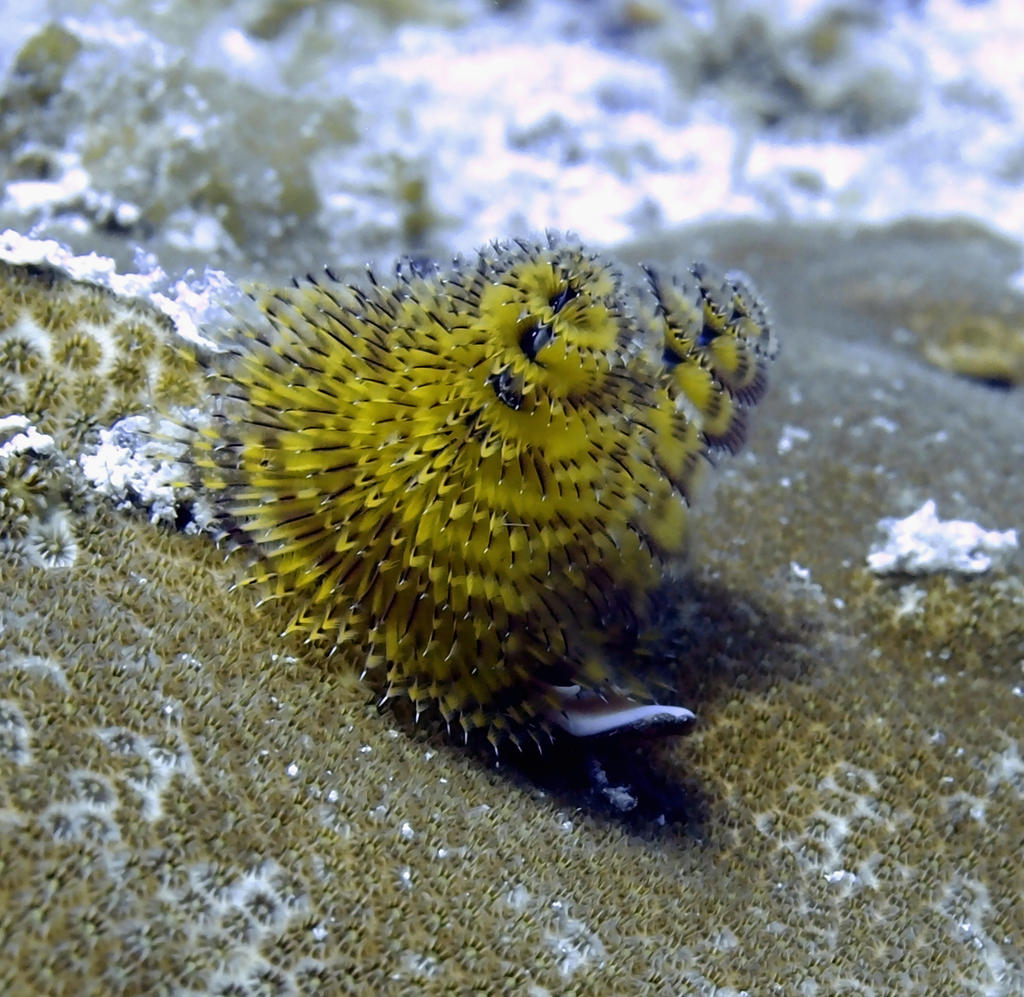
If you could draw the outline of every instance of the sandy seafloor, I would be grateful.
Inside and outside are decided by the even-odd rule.
[[[1024,557],[1011,542],[986,571],[957,571],[955,528],[920,542],[933,568],[880,576],[867,563],[885,528],[933,499],[940,518],[1002,532],[1024,529],[1024,347],[1021,255],[1024,76],[1009,56],[1023,31],[1014,4],[892,3],[301,4],[269,2],[219,5],[6,4],[3,42],[0,227],[112,258],[121,273],[148,272],[146,288],[184,301],[212,266],[232,281],[280,278],[327,264],[346,271],[405,252],[448,256],[485,240],[565,226],[622,261],[681,267],[696,258],[745,269],[767,298],[783,349],[745,450],[716,469],[693,513],[693,569],[685,588],[693,642],[665,673],[700,720],[689,737],[563,746],[537,761],[492,760],[372,702],[369,688],[279,633],[283,618],[231,584],[240,571],[203,537],[185,537],[103,497],[67,499],[74,563],[50,568],[6,547],[0,555],[0,979],[4,993],[1020,994],[1024,985]]]

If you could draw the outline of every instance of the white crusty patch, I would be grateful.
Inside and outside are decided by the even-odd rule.
[[[172,282],[153,257],[140,253],[137,262],[145,272],[125,274],[118,273],[114,259],[93,253],[78,256],[55,240],[33,238],[9,229],[0,233],[0,260],[15,266],[49,266],[64,273],[71,279],[108,288],[120,297],[138,299],[151,303],[170,318],[180,336],[207,348],[215,348],[215,343],[203,335],[203,330],[230,322],[229,308],[244,302],[244,294],[220,271],[208,269],[201,275],[190,275],[189,279]]]
[[[873,547],[866,558],[870,570],[879,575],[899,573],[917,575],[947,571],[978,575],[1011,555],[1019,547],[1016,530],[986,530],[974,522],[963,520],[942,521],[937,517],[935,500],[928,500],[915,512],[903,519],[885,518],[879,521],[879,528],[886,533],[885,542]]]
[[[35,426],[30,423],[27,417],[21,414],[13,414],[0,419],[0,438],[3,442],[0,446],[0,469],[6,469],[10,460],[19,455],[28,452],[40,455],[53,453],[55,448],[54,439],[50,436],[39,432]]]
[[[33,238],[9,229],[0,233],[0,260],[13,265],[50,266],[65,273],[72,279],[101,285],[124,297],[146,297],[153,287],[166,283],[166,275],[158,266],[143,274],[118,274],[114,259],[94,253],[76,255],[55,240]]]
[[[187,475],[181,466],[166,460],[155,459],[146,453],[143,436],[139,435],[148,425],[147,417],[129,417],[109,428],[99,430],[99,443],[93,452],[80,455],[78,461],[83,473],[94,489],[114,500],[118,506],[140,505],[149,509],[151,521],[156,522],[162,520],[172,524],[176,521],[179,500],[184,496],[179,484]]]

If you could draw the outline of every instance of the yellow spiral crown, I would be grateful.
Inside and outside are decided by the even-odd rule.
[[[260,553],[249,579],[300,605],[292,625],[365,669],[382,672],[386,697],[407,696],[419,710],[434,703],[447,722],[485,731],[491,741],[548,733],[560,685],[635,695],[645,684],[632,666],[653,620],[653,595],[685,549],[687,496],[710,448],[740,444],[743,408],[759,397],[773,348],[763,310],[746,284],[694,267],[687,282],[665,282],[648,269],[649,291],[626,290],[610,263],[552,235],[546,242],[490,246],[446,271],[402,261],[387,287],[371,276],[365,287],[346,286],[329,275],[282,290],[259,289],[253,297],[266,320],[236,330],[225,352],[205,358],[219,399],[215,420],[194,442],[194,457],[230,531],[250,539]]]

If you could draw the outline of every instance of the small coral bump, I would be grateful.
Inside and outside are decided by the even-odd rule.
[[[77,321],[97,326],[104,326],[110,323],[112,317],[113,307],[116,300],[111,292],[97,285],[81,283],[76,286],[76,293],[70,296],[70,307],[74,309]]]
[[[184,370],[174,367],[167,367],[160,372],[156,379],[153,390],[154,403],[163,410],[173,406],[187,407],[198,404],[201,392],[199,381],[194,371]]]
[[[67,517],[62,511],[54,510],[43,519],[35,521],[29,529],[25,539],[25,549],[32,562],[43,568],[50,570],[70,568],[75,562],[78,555],[78,543]]]
[[[56,339],[53,348],[53,357],[56,362],[76,371],[87,371],[95,369],[103,357],[102,348],[94,336],[80,329],[77,329]]]
[[[158,344],[157,337],[149,323],[135,319],[129,318],[118,323],[114,328],[112,334],[113,341],[119,351],[144,359],[151,357],[156,351]]]
[[[24,388],[25,402],[25,412],[31,421],[47,432],[54,430],[58,424],[67,400],[67,386],[60,372],[52,367],[44,367],[33,377],[27,381]]]
[[[38,293],[31,301],[29,307],[32,318],[39,327],[47,333],[60,335],[69,332],[77,326],[79,318],[75,306],[67,296],[56,293]]]
[[[0,341],[0,369],[15,374],[23,375],[31,373],[38,369],[43,361],[43,357],[39,349],[27,335],[9,334]]]
[[[105,406],[109,391],[108,383],[100,376],[94,373],[87,373],[71,379],[69,385],[69,397],[75,410],[84,414],[90,414],[99,413]]]
[[[21,411],[24,407],[24,400],[20,380],[0,370],[0,415],[12,414]]]
[[[107,374],[109,381],[116,391],[123,396],[133,396],[147,380],[147,372],[146,367],[141,358],[129,355],[116,358]]]

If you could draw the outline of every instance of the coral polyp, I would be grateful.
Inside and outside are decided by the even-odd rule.
[[[27,538],[27,547],[30,558],[39,566],[49,569],[67,568],[74,564],[78,553],[78,544],[67,518],[60,512],[56,512],[34,525]]]
[[[445,270],[403,260],[386,286],[371,274],[365,286],[345,285],[328,275],[252,294],[260,315],[227,334],[222,350],[204,355],[216,399],[213,421],[188,435],[203,484],[214,491],[225,532],[257,551],[247,580],[264,586],[271,597],[296,600],[292,627],[381,677],[386,697],[408,696],[418,713],[429,705],[467,732],[481,728],[493,742],[549,734],[552,726],[591,730],[568,719],[577,690],[620,703],[625,696],[647,696],[649,662],[657,658],[665,593],[686,549],[687,499],[711,449],[741,442],[743,409],[759,398],[774,348],[763,310],[746,283],[696,267],[685,281],[666,282],[647,270],[647,291],[627,287],[610,263],[572,243],[551,236],[546,242],[491,246]]]

